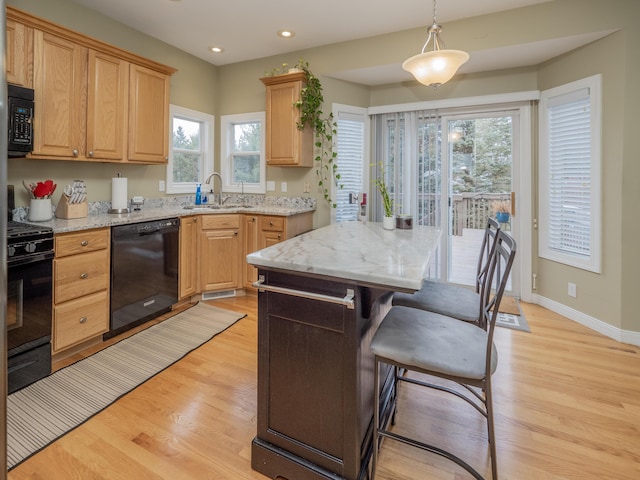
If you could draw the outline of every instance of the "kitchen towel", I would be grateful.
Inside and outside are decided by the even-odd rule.
[[[112,203],[111,210],[123,210],[127,209],[127,199],[128,195],[127,184],[127,178],[121,177],[112,178]]]

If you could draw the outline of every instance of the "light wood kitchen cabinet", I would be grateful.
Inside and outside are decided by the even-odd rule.
[[[13,20],[8,19],[6,22],[6,81],[9,83],[30,88],[33,86],[33,29],[23,24]]]
[[[221,290],[229,290],[241,287],[242,275],[241,259],[240,255],[242,250],[241,237],[241,215],[235,214],[200,215],[200,227],[198,251],[198,265],[200,273],[200,282],[199,289],[203,292]]]
[[[26,41],[23,53],[28,60],[29,51],[33,51],[33,86],[35,91],[34,146],[29,158],[58,159],[87,161],[139,163],[167,163],[169,118],[169,78],[175,69],[144,58],[11,7],[7,7],[7,21],[26,27],[25,34],[33,33],[33,46]],[[23,32],[17,27],[7,34],[15,45]],[[16,71],[19,64],[19,53],[12,53]]]
[[[180,253],[179,258],[180,262],[179,267],[179,298],[182,299],[198,293],[198,276],[197,265],[198,255],[196,255],[197,250],[198,230],[198,216],[189,216],[180,218],[180,245],[179,249]]]
[[[288,239],[305,232],[312,230],[313,226],[313,212],[308,212],[286,217],[282,216],[258,215],[245,215],[244,248],[243,262],[244,268],[244,284],[245,288],[252,288],[252,283],[257,280],[257,268],[246,262],[246,255]]]
[[[37,30],[34,33],[34,86],[35,92],[34,135],[33,156],[37,156],[78,158],[86,149],[86,112],[87,48],[73,42],[52,34]]]
[[[130,126],[128,144],[128,160],[150,163],[166,163],[168,159],[169,111],[169,77],[165,75],[141,66],[131,65],[130,71],[129,122]]]
[[[306,76],[304,72],[261,78],[266,87],[266,160],[268,165],[275,166],[311,167],[313,162],[313,130],[308,126],[301,130],[297,126],[300,116],[300,110],[294,105],[300,98],[301,91],[306,83]]]
[[[54,286],[54,311],[52,341],[53,353],[57,353],[105,333],[109,328],[110,245],[110,232],[107,228],[70,233],[56,234],[54,241],[55,256],[53,264]]]

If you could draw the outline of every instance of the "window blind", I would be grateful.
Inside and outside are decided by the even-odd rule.
[[[337,148],[338,154],[337,158],[338,172],[340,176],[339,184],[343,187],[336,189],[335,201],[336,205],[335,218],[336,222],[352,221],[358,218],[359,203],[349,203],[349,193],[357,194],[365,190],[363,183],[364,141],[364,116],[341,111],[337,117]]]

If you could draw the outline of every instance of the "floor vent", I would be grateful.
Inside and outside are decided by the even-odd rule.
[[[207,292],[203,292],[202,295],[202,300],[213,300],[221,298],[235,297],[236,295],[236,291],[234,290],[227,290],[229,291]]]

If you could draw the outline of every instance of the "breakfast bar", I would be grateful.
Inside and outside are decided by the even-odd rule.
[[[252,468],[272,478],[292,480],[347,479],[352,480],[368,478],[368,465],[372,452],[374,360],[369,350],[370,341],[389,308],[393,291],[411,292],[420,289],[432,256],[438,245],[441,232],[437,228],[420,226],[405,230],[385,231],[380,223],[346,222],[320,228],[248,255],[247,262],[258,267],[258,392],[257,433],[252,445]],[[383,414],[388,414],[388,406],[395,393],[390,374],[380,391]]]

